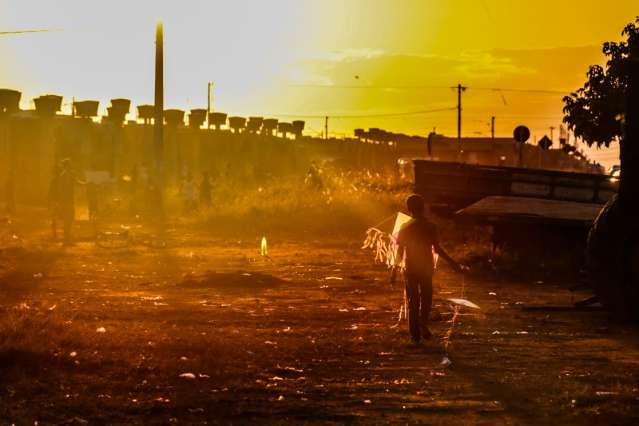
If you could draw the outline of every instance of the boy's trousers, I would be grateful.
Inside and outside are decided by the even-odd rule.
[[[421,340],[423,331],[428,325],[431,310],[433,293],[432,284],[432,276],[412,274],[405,274],[406,284],[406,294],[408,305],[408,316],[409,330],[412,338],[415,342]]]

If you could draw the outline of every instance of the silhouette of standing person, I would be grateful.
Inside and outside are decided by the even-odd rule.
[[[200,197],[200,205],[206,208],[211,207],[212,197],[212,186],[210,177],[209,173],[205,171],[202,176],[202,180],[200,186],[199,199]]]
[[[184,213],[189,213],[193,212],[196,208],[196,184],[191,173],[192,172],[187,172],[186,176],[182,184],[181,192],[182,194],[184,206]]]
[[[71,245],[71,232],[73,223],[75,216],[75,184],[85,184],[79,180],[72,168],[70,159],[65,159],[61,161],[61,170],[58,179],[57,187],[58,199],[58,206],[59,216],[63,223],[64,241],[64,245]]]
[[[87,203],[89,218],[90,222],[95,226],[99,215],[99,209],[100,205],[99,201],[100,197],[100,187],[98,183],[92,182],[87,182],[86,187],[86,193]]]
[[[10,215],[14,215],[16,211],[15,186],[15,182],[14,173],[13,169],[11,169],[7,178],[5,182],[5,192],[6,212]]]
[[[60,212],[59,193],[59,183],[61,170],[60,163],[56,163],[53,169],[51,179],[49,184],[48,199],[48,205],[51,222],[52,239],[57,240],[57,224],[58,220],[61,216]]]
[[[414,343],[419,343],[421,338],[428,339],[432,336],[428,327],[433,295],[432,280],[435,269],[435,263],[434,252],[445,259],[459,273],[468,268],[454,261],[440,245],[438,227],[424,216],[425,208],[424,201],[421,196],[414,194],[407,198],[407,207],[412,219],[401,227],[397,239],[398,250],[396,259],[397,263],[392,273],[391,281],[395,280],[397,268],[403,259],[405,266],[405,273],[406,295],[408,302],[408,320],[411,337]]]
[[[146,214],[149,219],[155,219],[161,223],[165,220],[164,211],[163,197],[164,191],[161,183],[161,179],[155,174],[148,177],[148,181],[146,191]]]
[[[315,161],[312,161],[308,171],[306,175],[305,182],[313,188],[316,189],[322,189],[323,185],[322,180],[320,173],[320,170]]]
[[[129,181],[129,213],[133,216],[138,214],[139,210],[138,206],[139,202],[139,198],[140,172],[138,166],[134,165],[130,172]]]

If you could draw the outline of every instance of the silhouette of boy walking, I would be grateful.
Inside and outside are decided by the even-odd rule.
[[[401,227],[397,239],[398,250],[395,267],[392,272],[391,281],[395,282],[396,272],[403,259],[405,264],[405,273],[406,295],[408,302],[407,314],[410,334],[414,343],[419,343],[422,338],[428,339],[432,336],[428,326],[433,294],[432,279],[435,268],[434,252],[446,260],[456,271],[461,272],[466,268],[451,258],[440,245],[437,226],[424,216],[425,207],[423,197],[413,194],[407,198],[407,208],[412,219]]]

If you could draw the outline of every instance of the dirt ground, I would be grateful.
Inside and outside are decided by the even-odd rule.
[[[0,261],[0,425],[65,424],[358,423],[497,424],[639,424],[639,335],[638,331],[610,323],[603,312],[524,311],[523,305],[565,305],[589,293],[570,294],[567,287],[574,283],[507,279],[488,272],[475,272],[463,279],[443,265],[437,273],[436,313],[432,328],[436,338],[418,347],[409,343],[405,322],[397,323],[403,293],[399,286],[391,290],[384,267],[372,264],[373,255],[361,249],[362,238],[331,234],[301,238],[268,236],[269,258],[260,256],[260,237],[220,238],[215,233],[176,225],[158,245],[143,237],[142,229],[131,229],[132,241],[125,248],[102,248],[85,239],[66,249],[49,240],[43,216],[40,228],[27,230],[18,223],[4,233]],[[462,295],[481,307],[480,311],[462,308],[453,329],[448,355],[453,364],[445,365],[442,338],[450,328],[451,306],[445,299]]]

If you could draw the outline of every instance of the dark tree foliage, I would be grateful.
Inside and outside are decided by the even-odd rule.
[[[580,137],[590,146],[595,145],[599,147],[603,145],[607,147],[614,141],[618,142],[623,135],[623,118],[625,113],[630,69],[628,56],[632,47],[639,45],[639,16],[634,22],[627,25],[621,33],[628,40],[621,42],[605,42],[602,51],[608,59],[604,67],[597,65],[591,66],[586,74],[588,79],[583,87],[563,98],[565,105],[563,109],[565,116],[563,120],[574,133],[576,137]]]

